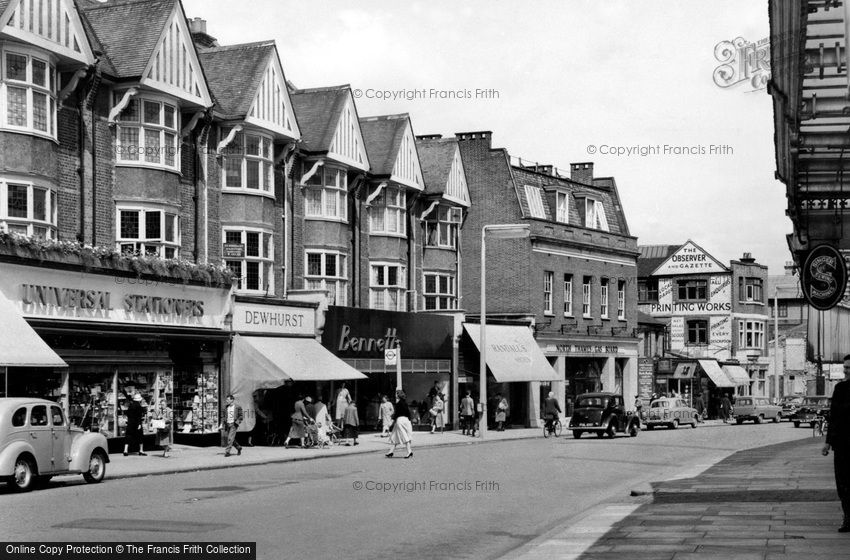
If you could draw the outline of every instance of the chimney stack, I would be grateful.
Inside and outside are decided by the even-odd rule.
[[[744,252],[742,258],[739,260],[743,263],[745,263],[750,264],[755,262],[755,260],[752,256],[752,254],[748,252]]]
[[[442,135],[440,134],[429,134],[427,135],[418,135],[417,134],[416,139],[421,140],[435,140],[442,139]]]
[[[455,133],[455,136],[458,141],[473,141],[484,142],[489,149],[491,146],[492,131],[475,131],[473,132],[461,132]]]
[[[194,43],[201,49],[206,48],[218,47],[219,45],[217,39],[207,34],[207,22],[202,18],[196,17],[189,20],[189,28]]]
[[[593,162],[582,162],[580,163],[570,163],[570,180],[587,185],[593,185],[593,169],[594,165]]]

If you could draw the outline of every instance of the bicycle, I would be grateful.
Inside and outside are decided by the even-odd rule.
[[[563,426],[559,418],[555,418],[555,419],[551,421],[544,424],[543,433],[545,439],[551,436],[549,435],[554,435],[554,437],[560,437],[563,430]]]

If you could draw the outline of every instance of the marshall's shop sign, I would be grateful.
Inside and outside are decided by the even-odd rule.
[[[402,359],[452,359],[452,338],[454,319],[450,317],[437,315],[373,310],[331,306],[328,310],[322,336],[322,345],[340,358],[384,359],[384,350],[400,347]]]
[[[827,310],[836,306],[844,297],[848,277],[844,257],[834,246],[827,244],[820,244],[807,254],[801,272],[801,284],[804,297],[811,306],[820,310]]]

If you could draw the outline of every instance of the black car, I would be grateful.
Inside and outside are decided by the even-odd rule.
[[[639,418],[632,412],[626,412],[622,395],[611,393],[587,393],[577,397],[574,411],[568,429],[572,430],[575,438],[579,438],[586,432],[594,432],[600,438],[606,435],[612,439],[616,433],[627,433],[632,437],[637,436],[640,426]]]
[[[795,427],[799,427],[803,424],[807,424],[811,427],[819,416],[828,419],[831,401],[831,397],[827,396],[806,396],[797,411],[789,417]]]
[[[790,419],[793,414],[798,410],[803,401],[803,396],[786,396],[781,399],[779,404],[782,408],[780,414],[781,420]]]

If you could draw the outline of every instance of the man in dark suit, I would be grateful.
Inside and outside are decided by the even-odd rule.
[[[225,457],[229,457],[231,448],[235,447],[237,451],[237,455],[241,455],[242,447],[236,440],[236,435],[239,424],[243,421],[243,410],[241,406],[235,403],[234,395],[227,395],[225,409],[223,415],[223,424],[227,438],[227,444],[225,450]]]
[[[834,467],[837,492],[842,505],[843,513],[843,522],[838,531],[843,533],[850,532],[850,355],[844,356],[843,365],[845,379],[836,385],[833,392],[828,421],[828,428],[825,445],[822,450],[824,456],[828,455],[830,448],[834,451]]]

